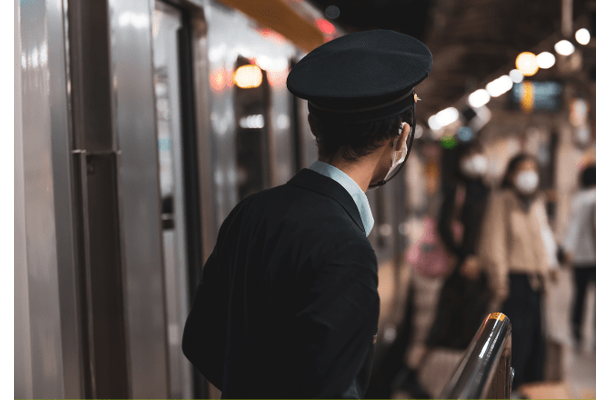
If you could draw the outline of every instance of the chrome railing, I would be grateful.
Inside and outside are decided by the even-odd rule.
[[[468,347],[463,359],[442,392],[440,397],[446,399],[509,399],[511,394],[511,388],[514,371],[511,367],[512,328],[509,318],[503,313],[491,313],[484,321]]]

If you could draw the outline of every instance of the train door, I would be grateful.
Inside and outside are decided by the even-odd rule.
[[[202,83],[206,77],[205,21],[201,4],[188,1],[172,2],[134,0],[127,2],[111,2],[109,19],[114,121],[120,157],[118,173],[124,302],[125,340],[128,360],[129,396],[136,398],[164,397],[185,398],[205,395],[193,388],[199,381],[181,351],[181,337],[194,287],[199,279],[203,256],[210,253],[202,233],[205,198],[199,194],[209,179],[207,163],[209,159],[205,149],[205,87]]]

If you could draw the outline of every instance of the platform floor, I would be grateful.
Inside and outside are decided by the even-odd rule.
[[[547,316],[549,336],[561,346],[563,354],[557,374],[562,377],[561,381],[530,385],[522,391],[530,398],[556,398],[589,399],[596,397],[596,362],[593,321],[595,290],[591,287],[587,293],[585,325],[583,335],[583,345],[581,351],[576,351],[570,334],[569,323],[570,304],[573,292],[571,271],[560,269],[558,283],[551,287],[547,299]],[[407,361],[413,366],[423,348],[423,340],[431,324],[441,282],[415,275],[416,305],[416,313],[414,317],[415,332],[413,348],[408,353]],[[462,357],[462,352],[443,350],[435,350],[420,372],[421,383],[433,397],[438,398],[442,389],[445,385]],[[409,398],[406,392],[395,392],[392,398]]]

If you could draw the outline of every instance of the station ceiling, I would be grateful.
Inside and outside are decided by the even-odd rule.
[[[495,73],[506,73],[514,67],[514,61],[519,53],[536,48],[542,42],[554,36],[561,38],[562,1],[555,0],[332,0],[311,0],[323,12],[330,6],[338,6],[340,13],[338,17],[330,20],[347,32],[375,29],[389,29],[411,35],[423,41],[432,51],[434,58],[434,66],[428,79],[418,86],[417,91],[424,100],[418,107],[418,114],[425,119],[444,108],[452,105],[464,95],[484,86],[491,79],[496,78]],[[586,27],[595,35],[595,0],[573,0],[573,14],[574,28]]]

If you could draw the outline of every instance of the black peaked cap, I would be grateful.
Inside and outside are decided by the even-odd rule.
[[[369,122],[387,118],[401,114],[413,105],[413,88],[427,77],[432,67],[432,54],[422,42],[410,36],[387,30],[374,30],[354,33],[337,38],[313,50],[297,63],[288,76],[287,83],[288,90],[296,96],[308,100],[310,113],[321,119],[341,123]]]

